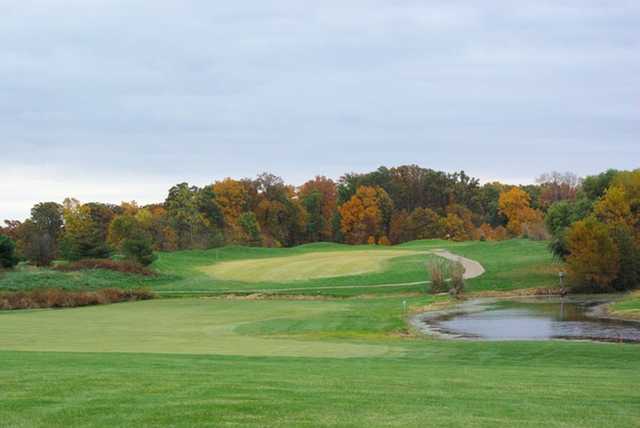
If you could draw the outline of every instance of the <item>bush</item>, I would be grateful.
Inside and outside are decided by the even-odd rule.
[[[431,285],[429,291],[434,294],[448,292],[453,296],[458,297],[464,290],[464,267],[460,262],[452,263],[444,259],[438,258],[430,261],[428,265],[428,269],[431,275]]]
[[[386,246],[390,246],[391,244],[390,240],[385,236],[381,236],[383,237],[379,238],[378,243],[380,245]]]
[[[447,283],[446,283],[450,265],[449,262],[441,258],[434,258],[428,263],[427,268],[430,274],[431,278],[431,285],[429,291],[434,294],[446,292],[448,291]]]
[[[455,297],[457,297],[464,292],[464,274],[465,270],[463,265],[457,261],[451,266],[450,271],[451,275],[449,293]]]
[[[124,273],[137,274],[147,276],[151,276],[155,274],[151,269],[147,268],[136,262],[126,260],[124,261],[117,261],[109,259],[85,259],[65,264],[61,264],[54,267],[55,270],[63,271],[65,272],[92,269],[99,269],[110,270]]]
[[[68,291],[60,289],[43,289],[30,291],[10,292],[0,293],[0,310],[30,309],[45,308],[65,308],[115,303],[129,301],[146,300],[153,299],[155,296],[151,291],[142,289],[132,290],[126,290],[112,288],[94,291]]]
[[[551,236],[547,230],[545,224],[542,222],[537,222],[533,223],[527,223],[522,226],[523,233],[523,237],[533,240],[540,241],[549,240]]]
[[[150,265],[157,257],[153,252],[152,246],[150,241],[145,239],[139,238],[141,239],[125,239],[122,244],[122,251],[127,259],[135,261],[144,266]]]
[[[0,268],[13,268],[18,262],[15,252],[16,247],[14,241],[4,235],[0,235]]]

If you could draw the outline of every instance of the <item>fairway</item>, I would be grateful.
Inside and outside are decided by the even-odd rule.
[[[514,426],[581,427],[636,427],[640,425],[640,362],[637,345],[566,342],[505,342],[443,341],[413,334],[405,319],[415,311],[448,298],[424,294],[424,285],[374,288],[376,284],[393,284],[426,279],[425,263],[438,248],[479,261],[487,272],[467,281],[469,291],[554,286],[553,263],[544,242],[517,240],[504,242],[473,242],[415,241],[399,248],[351,247],[328,244],[279,249],[229,247],[217,250],[163,253],[156,265],[158,277],[140,278],[106,272],[23,271],[4,276],[4,287],[26,288],[51,283],[100,288],[118,281],[138,281],[157,290],[218,290],[285,289],[284,283],[296,282],[301,294],[318,294],[322,287],[335,287],[322,296],[280,296],[265,300],[233,297],[175,298],[70,309],[0,311],[0,426],[210,426],[416,426],[510,427]],[[343,286],[342,297],[332,296]]]
[[[415,308],[430,303],[434,297],[384,297],[338,300],[302,301],[258,301],[227,299],[172,299],[76,309],[4,312],[0,317],[0,426],[51,427],[86,426],[245,426],[249,427],[384,426],[413,427],[438,426],[493,427],[533,426],[560,427],[637,427],[640,423],[640,363],[637,346],[572,342],[451,342],[399,335],[405,328],[402,301]]]
[[[257,356],[303,356],[340,358],[384,355],[390,353],[400,354],[402,349],[385,345],[342,343],[314,340],[297,340],[293,338],[252,336],[238,333],[236,329],[260,322],[271,322],[282,320],[293,322],[302,322],[306,319],[318,317],[328,317],[350,309],[349,305],[339,302],[307,301],[255,301],[200,299],[169,299],[60,310],[44,310],[0,312],[0,349],[26,351],[161,353],[177,353]]]
[[[416,255],[420,252],[404,250],[377,250],[361,251],[343,251],[321,252],[264,259],[253,259],[223,262],[200,268],[206,273],[218,279],[255,283],[264,282],[287,282],[363,274],[383,271],[391,259],[398,257]]]

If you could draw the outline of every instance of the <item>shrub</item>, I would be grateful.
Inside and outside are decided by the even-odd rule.
[[[546,228],[545,224],[542,222],[535,222],[533,223],[527,223],[522,226],[523,233],[523,237],[533,240],[539,241],[546,240],[550,239],[550,235]]]
[[[449,271],[449,262],[441,258],[435,258],[428,262],[427,268],[430,274],[431,278],[431,285],[429,291],[434,294],[445,292],[448,290],[447,284],[446,282]]]
[[[152,246],[150,241],[142,238],[136,239],[125,239],[122,244],[122,251],[127,259],[135,261],[144,266],[150,265],[157,257],[153,252]]]
[[[458,297],[464,290],[464,274],[465,270],[463,265],[457,261],[451,266],[450,271],[451,277],[449,287],[449,293],[455,297]]]
[[[68,291],[60,289],[42,289],[25,292],[26,291],[0,293],[0,309],[5,310],[46,308],[65,308],[106,304],[129,301],[146,300],[153,299],[155,296],[151,291],[143,289],[127,290],[111,288],[93,291]]]
[[[380,245],[386,246],[390,246],[391,244],[390,240],[385,236],[381,236],[383,237],[379,238],[378,243]]]
[[[11,268],[15,266],[18,262],[15,252],[15,243],[9,238],[3,235],[0,235],[0,268]]]
[[[506,229],[502,226],[499,226],[494,229],[493,234],[493,239],[496,241],[502,241],[507,239],[508,237],[508,233]]]
[[[155,274],[151,269],[147,268],[136,262],[126,260],[122,261],[117,261],[109,259],[84,259],[78,261],[65,264],[61,264],[54,267],[57,270],[66,272],[90,269],[99,269],[110,270],[124,273],[137,274],[147,276],[151,276]]]

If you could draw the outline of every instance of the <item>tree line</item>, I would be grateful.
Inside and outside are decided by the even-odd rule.
[[[628,171],[609,170],[598,175],[588,177],[583,180],[574,198],[557,202],[549,207],[546,217],[546,224],[552,235],[551,248],[558,257],[566,261],[572,283],[589,291],[599,291],[626,290],[636,288],[640,285],[640,170]]]
[[[124,202],[119,205],[95,202],[83,203],[69,197],[63,203],[47,202],[36,204],[25,221],[7,220],[0,230],[0,248],[15,247],[16,259],[27,260],[38,265],[47,265],[56,259],[106,258],[118,254],[147,265],[155,258],[153,252],[211,248],[229,244],[276,247],[323,241],[363,244],[390,245],[417,239],[440,238],[454,240],[500,240],[516,236],[544,239],[548,237],[544,214],[560,201],[575,201],[581,182],[573,173],[542,175],[536,185],[516,186],[495,182],[482,185],[464,172],[448,173],[411,165],[390,168],[382,167],[368,173],[348,173],[336,181],[320,175],[297,187],[285,183],[282,178],[269,173],[260,174],[254,179],[224,179],[202,187],[181,183],[169,189],[165,202],[140,206],[134,202]]]

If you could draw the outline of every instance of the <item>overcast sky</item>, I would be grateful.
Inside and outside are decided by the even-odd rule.
[[[0,0],[0,218],[25,218],[33,203],[73,196],[85,202],[135,200],[143,203],[164,200],[168,187],[184,180],[199,186],[227,176],[244,177],[268,170],[297,185],[319,173],[336,178],[346,171],[363,172],[384,165],[414,164],[441,170],[462,170],[485,181],[532,182],[542,171],[569,170],[584,175],[610,168],[640,167],[640,2],[636,0],[465,1],[359,0],[285,1],[259,0],[210,1],[118,0]]]

